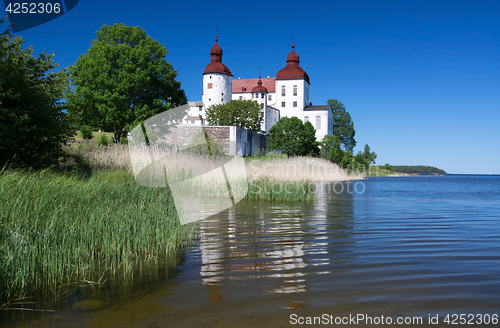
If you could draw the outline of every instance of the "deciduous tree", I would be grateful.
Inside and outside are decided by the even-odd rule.
[[[206,119],[209,125],[237,126],[256,132],[260,131],[263,118],[259,104],[255,101],[249,100],[234,100],[224,104],[213,105],[206,109]]]
[[[316,131],[310,122],[303,123],[299,118],[295,117],[287,118],[289,117],[284,117],[270,129],[270,138],[268,142],[268,146],[269,150],[279,149],[288,156],[306,156],[311,155],[316,157],[319,153],[319,144],[316,140],[315,133]]]
[[[92,45],[85,54],[81,55],[75,64],[69,68],[71,82],[75,90],[67,93],[68,107],[71,115],[78,117],[81,123],[101,128],[108,131],[115,130],[115,142],[119,139],[122,129],[132,127],[144,120],[159,113],[186,103],[187,101],[184,91],[180,88],[180,82],[175,80],[177,73],[165,59],[167,52],[164,46],[150,37],[139,27],[131,27],[120,23],[112,26],[103,25],[97,33],[97,39],[92,41]]]
[[[21,37],[14,37],[8,27],[0,36],[0,163],[12,162],[19,165],[37,168],[57,164],[59,158],[62,153],[62,146],[74,132],[71,127],[64,112],[65,105],[61,102],[64,92],[68,87],[68,76],[64,71],[49,72],[58,66],[53,60],[54,54],[41,53],[38,57],[33,56],[34,49],[30,47],[23,51]],[[0,27],[5,21],[0,20]]]
[[[353,122],[350,115],[347,111],[345,107],[342,103],[335,99],[331,99],[326,102],[330,105],[333,111],[333,135],[338,138],[343,149],[347,151],[352,152],[356,144],[354,137],[355,133]]]

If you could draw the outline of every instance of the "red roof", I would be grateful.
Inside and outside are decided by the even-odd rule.
[[[258,85],[256,86],[252,89],[252,93],[257,93],[255,92],[264,93],[268,93],[267,88],[266,88],[262,85],[262,81],[260,76],[259,75]]]
[[[217,41],[218,41],[217,37],[216,37],[214,46],[211,49],[211,63],[209,63],[205,69],[203,74],[212,73],[220,73],[225,74],[231,76],[233,76],[231,72],[222,62],[222,50],[220,46],[218,45]]]
[[[292,43],[292,51],[287,57],[287,64],[285,67],[278,71],[276,78],[278,80],[301,79],[303,79],[310,83],[309,77],[307,73],[299,66],[299,56],[294,50],[295,45]]]
[[[258,79],[232,79],[232,93],[250,93],[254,87],[258,86]],[[275,77],[272,78],[265,78],[261,80],[263,87],[265,87],[270,94],[275,92]]]

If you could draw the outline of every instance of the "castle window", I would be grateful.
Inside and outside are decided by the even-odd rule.
[[[239,100],[243,100],[243,96],[239,96]]]
[[[294,101],[293,103],[293,107],[297,107],[297,101]]]
[[[212,89],[213,85],[212,83],[208,83],[207,87],[208,89]]]
[[[297,96],[297,85],[294,85],[293,88],[293,96]]]
[[[261,108],[261,110],[264,106],[263,102],[261,105],[260,103]]]
[[[202,111],[203,106],[199,106],[199,111]]]
[[[304,122],[309,122],[309,117],[307,116],[304,117]]]
[[[281,107],[285,107],[285,102],[282,102],[281,105]]]
[[[221,93],[222,97],[224,94],[225,93]]]
[[[210,79],[212,79],[212,76],[209,76]]]
[[[261,99],[264,99],[264,94],[261,94]]]
[[[221,103],[222,102],[225,100],[221,99]]]
[[[286,96],[286,86],[284,85],[283,84],[281,92],[283,97]]]
[[[211,98],[209,98],[209,101],[211,101]]]
[[[272,95],[268,95],[268,101],[271,101],[272,99]]]
[[[321,128],[321,118],[320,116],[316,116],[316,130],[320,130]]]

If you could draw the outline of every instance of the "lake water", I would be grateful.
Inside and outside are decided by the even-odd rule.
[[[462,326],[499,327],[500,305],[500,176],[449,175],[441,177],[422,177],[372,178],[342,186],[321,185],[317,202],[290,202],[242,201],[233,208],[200,222],[200,238],[185,256],[171,277],[122,299],[112,298],[83,301],[73,298],[65,309],[24,322],[20,326],[33,327],[291,327],[313,319],[339,326],[346,326],[347,322],[361,326],[386,326],[389,319],[394,326],[398,320],[406,327],[436,327],[436,315],[441,326],[450,326],[452,322]],[[86,305],[98,302],[96,308]],[[448,314],[449,324],[443,321]]]

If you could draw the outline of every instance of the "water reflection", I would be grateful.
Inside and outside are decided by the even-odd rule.
[[[266,280],[255,284],[255,294],[283,294],[302,293],[308,290],[314,275],[327,275],[336,270],[335,263],[346,263],[350,258],[344,254],[353,248],[354,241],[349,233],[353,228],[352,194],[347,193],[331,193],[332,185],[322,185],[318,192],[318,201],[299,203],[242,201],[236,207],[200,222],[200,242],[201,264],[200,273],[203,284],[209,287],[211,298],[217,301],[224,299],[220,291],[227,280],[239,281]]]

